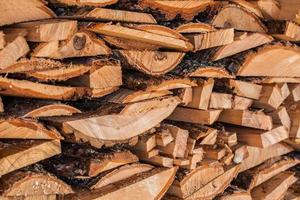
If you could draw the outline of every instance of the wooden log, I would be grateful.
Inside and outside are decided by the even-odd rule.
[[[300,120],[299,113],[295,112],[290,112],[289,115],[291,119],[291,125],[290,134],[290,138],[300,138]]]
[[[275,111],[267,114],[270,115],[272,118],[272,120],[274,124],[284,125],[287,129],[288,130],[290,130],[291,126],[291,120],[289,114],[287,110],[284,106],[280,107]]]
[[[200,22],[196,22],[196,23],[191,22],[189,23],[183,24],[176,28],[176,30],[177,32],[186,34],[191,33],[205,33],[213,31],[215,31],[215,29],[212,25]]]
[[[234,76],[229,73],[226,69],[219,67],[213,67],[207,66],[209,67],[200,67],[198,68],[193,72],[188,75],[191,77],[197,77],[214,78],[234,78]]]
[[[250,99],[244,97],[234,96],[234,99],[232,105],[233,103],[232,108],[232,109],[237,110],[247,110],[252,106],[253,102],[253,101],[254,100]]]
[[[174,165],[174,160],[171,158],[166,157],[158,155],[150,158],[140,158],[143,162],[151,164],[157,166],[172,168],[174,166],[173,163]]]
[[[232,102],[233,96],[230,94],[222,93],[212,92],[210,100],[209,109],[231,109],[232,107]]]
[[[180,166],[185,169],[192,170],[196,168],[199,162],[201,162],[203,158],[203,152],[199,153],[196,153],[188,156],[189,164],[187,165]]]
[[[154,134],[146,134],[148,135],[139,136],[138,143],[132,148],[135,150],[141,151],[148,152],[156,147],[156,135]]]
[[[270,130],[273,128],[273,124],[272,117],[264,114],[265,113],[259,112],[255,112],[244,110],[236,110],[228,109],[223,111],[220,115],[218,119],[218,121],[231,124],[248,127],[265,130]]]
[[[246,33],[246,36],[242,38],[235,39],[232,43],[225,45],[217,49],[217,51],[212,55],[210,59],[214,61],[222,59],[247,50],[269,43],[273,41],[273,39],[271,36],[261,33],[249,33],[251,34]]]
[[[219,133],[218,131],[217,138],[217,144],[221,146],[225,146],[225,144],[229,146],[230,147],[231,147],[237,144],[237,134],[234,132],[230,132],[220,131]]]
[[[143,159],[148,159],[152,158],[156,156],[159,156],[159,152],[160,153],[158,149],[153,149],[147,152],[146,151],[134,150],[136,149],[132,150],[134,154],[138,156],[138,158],[142,160]]]
[[[168,117],[168,119],[176,121],[180,121],[185,122],[202,124],[206,124],[210,125],[214,123],[218,118],[221,112],[221,110],[202,110],[187,108],[181,107],[177,107],[173,113]]]
[[[267,32],[267,29],[256,15],[241,7],[234,5],[230,4],[228,5],[223,7],[213,19],[211,24],[215,26],[215,27],[226,28],[233,28],[237,30],[244,31],[255,32],[259,32],[263,33]]]
[[[259,108],[263,108],[267,110],[274,110],[278,109],[281,104],[282,104],[284,100],[282,96],[282,93],[279,87],[275,84],[271,85],[264,85],[262,88],[260,96],[258,100],[254,102],[253,107]]]
[[[125,39],[128,39],[140,42],[142,42],[150,44],[158,45],[162,47],[179,50],[180,51],[188,51],[192,49],[192,45],[188,42],[184,41],[184,40],[166,36],[153,33],[149,32],[121,26],[116,25],[104,24],[96,24],[89,26],[87,29],[94,32],[105,35],[117,37]]]
[[[186,106],[190,103],[192,102],[192,98],[193,92],[192,88],[184,88],[180,90],[182,91],[178,94],[178,96],[181,100],[181,104],[185,106]]]
[[[53,18],[56,16],[55,13],[46,6],[44,1],[36,0],[31,0],[25,2],[21,0],[17,0],[13,2],[1,2],[0,6],[1,8],[0,12],[1,14],[0,26],[7,25],[15,23],[29,21],[43,19]]]
[[[241,162],[249,157],[249,153],[247,147],[247,145],[241,144],[241,143],[236,145],[231,148],[234,154],[233,161],[236,164],[240,164]]]
[[[296,183],[297,179],[292,172],[283,172],[270,179],[270,180],[255,188],[251,191],[251,195],[254,200],[259,199],[271,199],[278,200],[283,198],[289,186],[291,186],[295,181]]]
[[[277,85],[281,91],[281,95],[283,100],[285,100],[291,93],[289,87],[287,83],[277,83]]]
[[[221,159],[225,156],[226,152],[226,149],[224,148],[220,148],[214,149],[216,148],[212,148],[209,146],[205,146],[204,149],[204,154],[206,159],[220,160]]]
[[[96,0],[98,1],[90,0],[83,0],[85,1],[79,0],[81,1],[73,0],[49,0],[53,3],[62,4],[62,5],[71,6],[83,7],[87,6],[104,7],[113,4],[117,3],[118,0]]]
[[[262,86],[260,85],[248,82],[236,80],[230,79],[228,85],[229,83],[229,89],[230,87],[233,91],[233,93],[239,96],[248,98],[252,99],[256,99],[258,100],[262,91]]]
[[[60,42],[57,40],[39,44],[33,51],[32,56],[35,57],[44,57],[49,58],[60,59],[74,57],[99,56],[97,55],[107,55],[111,54],[111,50],[105,45],[104,41],[98,38],[92,33],[85,31],[80,31],[75,33],[72,37],[67,40]]]
[[[55,41],[66,40],[72,37],[72,35],[76,33],[77,31],[77,21],[71,20],[55,20],[51,19],[53,20],[47,20],[30,22],[20,23],[13,26],[14,27],[23,29],[27,31],[26,40],[32,42],[46,42]]]
[[[44,117],[61,116],[72,115],[76,113],[81,113],[81,111],[74,107],[69,105],[63,104],[50,104],[52,105],[48,105],[40,107],[29,112],[24,115],[23,117],[36,118]]]
[[[217,141],[217,137],[218,133],[217,131],[213,131],[210,133],[202,139],[201,138],[201,142],[198,144],[203,145],[215,145],[216,141]]]
[[[290,41],[299,41],[300,39],[300,29],[299,25],[293,22],[286,22],[286,24],[285,29],[283,34],[273,34],[274,37],[281,40]]]
[[[170,129],[166,129],[168,128],[164,129],[163,129],[156,133],[156,145],[159,147],[164,147],[171,143],[174,139],[174,137],[173,137],[171,132]]]
[[[15,64],[19,58],[20,58],[26,55],[30,50],[28,45],[26,41],[23,36],[19,36],[10,41],[8,41],[6,46],[1,50],[0,51],[0,68],[1,70],[5,69],[11,65]]]
[[[186,35],[186,36],[194,46],[194,50],[197,51],[214,47],[216,47],[229,44],[233,42],[234,40],[234,29],[230,28],[231,29],[222,29],[206,33],[200,34],[190,34]]]
[[[16,119],[13,118],[9,119],[1,119],[0,122],[0,129],[1,131],[0,138],[5,139],[43,139],[58,140],[62,139],[62,138],[58,132],[54,129],[49,129],[45,127],[40,123],[39,123],[35,120],[28,119],[14,118]]]
[[[261,13],[260,9],[255,6],[256,5],[251,4],[251,2],[248,2],[244,0],[230,0],[230,2],[234,3],[244,8],[258,16],[258,17],[263,18],[263,14]]]
[[[5,35],[2,30],[1,32],[0,30],[0,50],[4,48],[6,44]]]
[[[292,100],[296,102],[300,100],[300,84],[289,84],[288,86],[291,93]]]
[[[60,145],[60,141],[56,140],[49,140],[51,141],[43,140],[26,140],[22,141],[18,141],[6,143],[0,143],[0,155],[1,153],[0,162],[1,171],[0,173],[0,177],[11,172],[35,163],[53,156],[61,153]]]

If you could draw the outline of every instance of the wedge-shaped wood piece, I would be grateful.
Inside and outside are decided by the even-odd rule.
[[[286,22],[286,24],[285,29],[283,34],[274,34],[273,36],[281,40],[290,41],[295,41],[295,42],[300,40],[300,26],[297,24],[293,22]]]
[[[140,158],[142,161],[153,165],[158,166],[172,168],[174,165],[174,160],[171,158],[158,155],[150,158]]]
[[[56,140],[26,140],[22,141],[16,141],[7,143],[3,143],[3,147],[0,151],[1,156],[0,157],[0,165],[1,169],[0,173],[0,177],[6,174],[21,168],[35,163],[53,156],[61,153],[60,145],[60,141]],[[1,148],[1,143],[0,146]]]
[[[85,0],[53,0],[49,0],[53,3],[56,3],[65,5],[70,6],[74,6],[83,7],[87,6],[104,7],[113,4],[117,3],[119,1],[117,0]]]
[[[1,194],[4,197],[22,197],[43,195],[47,194],[48,195],[64,195],[68,194],[73,193],[73,191],[70,186],[65,183],[59,179],[49,174],[49,173],[29,171],[16,171],[16,172],[8,174],[0,178],[0,184],[2,189]]]
[[[194,193],[194,192],[203,187],[211,181],[224,173],[224,169],[221,164],[215,163],[216,164],[201,165],[195,169],[186,174],[182,179],[175,179],[175,180],[172,185],[168,190],[168,194],[181,198],[186,198]]]
[[[222,159],[226,154],[226,149],[224,148],[213,148],[209,146],[205,146],[204,149],[204,154],[205,158],[209,159],[218,160]]]
[[[32,56],[35,57],[45,57],[49,58],[60,59],[74,57],[99,56],[97,55],[110,55],[111,51],[105,44],[103,40],[102,40],[92,33],[85,31],[80,31],[75,33],[72,37],[67,40],[61,42],[57,40],[39,44],[33,51]]]
[[[3,49],[6,44],[5,35],[2,30],[1,32],[0,30],[0,50]]]
[[[125,107],[121,112],[109,113],[107,108],[103,109],[104,114],[100,114],[100,111],[97,117],[97,112],[92,116],[78,115],[74,117],[69,117],[49,118],[49,120],[61,129],[62,133],[69,135],[71,134],[74,136],[74,140],[79,141],[85,141],[96,147],[101,147],[103,144],[108,145],[126,141],[147,131],[154,127],[171,114],[179,102],[177,98],[169,97],[170,98],[156,99],[132,104]]]
[[[188,51],[193,49],[192,44],[182,39],[179,39],[158,34],[131,28],[128,28],[123,26],[108,24],[93,24],[87,28],[88,30],[105,35],[117,37],[125,39],[128,39],[149,44],[157,45],[166,48],[174,49],[182,51]]]
[[[289,135],[289,132],[284,126],[274,127],[273,129],[268,131],[264,131],[256,129],[247,128],[243,127],[227,127],[227,130],[236,132],[238,137],[238,141],[246,143],[247,145],[256,147],[265,148],[277,143],[286,139],[288,139]]]
[[[156,24],[156,21],[154,17],[150,14],[145,13],[128,11],[122,10],[111,9],[103,8],[94,8],[93,10],[89,11],[84,11],[80,10],[74,15],[68,16],[68,18],[73,18],[78,19],[89,20],[110,21],[128,22],[135,23],[143,23]]]
[[[234,3],[244,8],[258,16],[258,17],[263,18],[263,14],[261,13],[260,9],[255,6],[255,5],[250,2],[248,2],[244,0],[230,0],[230,2]]]
[[[156,135],[154,134],[149,134],[145,135],[139,136],[138,143],[132,148],[135,150],[141,151],[148,152],[156,147]]]
[[[211,0],[195,1],[191,0],[183,1],[177,0],[173,1],[167,0],[168,1],[160,0],[153,0],[155,1],[149,0],[143,0],[138,4],[142,7],[145,8],[149,7],[153,9],[157,9],[163,13],[165,14],[165,18],[169,20],[175,18],[177,14],[178,15],[185,19],[190,20],[196,15],[200,12],[205,10],[208,6],[213,5],[214,5],[215,2]]]
[[[252,13],[241,7],[234,5],[230,4],[228,5],[223,7],[214,18],[211,23],[216,27],[227,28],[233,28],[237,30],[243,31],[256,32],[263,32],[261,33],[267,32],[267,29],[256,15]]]
[[[256,166],[264,162],[269,159],[274,157],[281,156],[288,153],[292,151],[294,151],[294,149],[288,145],[283,143],[278,143],[265,148],[260,148],[248,146],[249,157],[242,162],[241,165],[240,172],[241,172]]]
[[[290,134],[290,138],[300,138],[300,117],[298,112],[290,112],[289,115],[291,119],[291,125]]]
[[[183,24],[176,28],[176,30],[177,32],[186,34],[189,33],[205,33],[210,32],[215,30],[213,26],[209,24],[199,22],[195,23],[191,23],[193,22],[189,23]]]
[[[271,76],[280,77],[300,77],[300,70],[295,66],[298,66],[300,62],[300,49],[297,47],[293,47],[278,45],[270,45],[260,49],[254,54],[249,54],[237,73],[237,75],[242,76],[260,76],[273,77]],[[267,67],[265,67],[267,62]]]
[[[137,163],[135,164],[125,165],[114,170],[110,172],[105,175],[91,187],[91,189],[95,189],[103,187],[110,184],[115,183],[122,180],[126,179],[135,175],[138,174],[152,170],[154,167],[150,165]]]
[[[46,42],[60,40],[66,40],[72,37],[72,35],[76,33],[77,31],[77,21],[69,20],[42,20],[44,21],[27,22],[18,24],[13,26],[14,27],[24,29],[27,31],[26,40],[32,42]]]
[[[300,100],[300,84],[289,84],[288,87],[290,91],[292,99],[291,97],[291,100],[295,102],[296,102]]]
[[[5,69],[10,66],[16,63],[18,59],[26,55],[30,50],[28,45],[24,37],[20,36],[19,36],[10,41],[8,41],[6,46],[1,50],[0,51],[0,68],[1,70]]]
[[[234,153],[233,162],[237,164],[239,164],[244,160],[249,157],[249,153],[247,147],[248,146],[241,143],[236,145],[231,148]]]
[[[232,28],[228,29],[222,29],[206,33],[200,34],[190,34],[186,35],[186,36],[194,46],[194,50],[196,51],[210,48],[220,46],[229,44],[233,42],[234,40],[234,29]]]
[[[146,51],[126,50],[120,50],[121,55],[124,57],[130,66],[140,71],[150,75],[161,75],[166,73],[170,71],[176,67],[182,60],[185,54],[180,52],[176,52],[154,51]]]
[[[268,160],[262,164],[256,167],[239,174],[236,180],[240,187],[247,190],[251,190],[256,187],[270,179],[280,173],[287,170],[300,163],[300,160],[296,158],[290,157],[277,157]],[[239,180],[246,180],[245,177],[249,177],[246,179],[250,181],[243,181],[239,182]]]
[[[283,107],[280,107],[275,111],[267,114],[270,115],[272,117],[273,123],[281,125],[284,125],[289,131],[291,127],[291,119],[289,115],[290,115],[287,110],[286,107],[282,106]]]
[[[173,167],[175,168],[167,169],[157,168],[134,176],[126,179],[118,183],[108,185],[104,187],[90,191],[88,191],[65,197],[67,200],[72,199],[77,200],[81,199],[82,200],[86,199],[93,200],[103,200],[116,199],[133,200],[137,200],[142,197],[146,200],[161,199],[167,190],[174,180],[177,168]]]
[[[210,100],[209,108],[212,109],[231,109],[232,107],[232,102],[233,96],[230,94],[222,93],[212,92]]]
[[[191,77],[197,77],[214,78],[234,78],[234,76],[229,73],[226,69],[219,67],[199,67],[199,68],[195,70],[195,71],[188,75]]]
[[[228,186],[233,179],[237,176],[239,169],[239,165],[235,165],[237,166],[231,166],[221,175],[217,177],[211,181],[203,187],[193,193],[193,194],[186,198],[188,200],[196,199],[200,199],[207,200],[212,199],[220,193],[222,193]]]
[[[262,90],[262,86],[260,85],[249,82],[242,81],[236,80],[231,79],[230,81],[229,79],[229,86],[233,91],[233,93],[239,96],[254,99],[259,99]]]
[[[229,146],[230,147],[231,147],[237,144],[237,134],[234,132],[228,132],[220,131],[219,133],[218,131],[217,138],[217,144],[220,146],[225,146],[225,144]]]
[[[17,118],[13,119],[14,118],[10,119],[1,119],[0,122],[0,138],[5,139],[58,139],[62,139],[62,138],[58,132],[54,129],[48,129],[45,127],[40,123],[39,123],[35,120]]]
[[[1,18],[0,22],[0,26],[7,25],[15,23],[29,21],[43,19],[53,18],[56,16],[53,11],[52,11],[46,6],[44,1],[38,0],[31,0],[24,2],[26,1],[21,0],[17,0],[12,2],[8,2],[2,1],[0,4],[0,14],[1,12],[0,18]]]
[[[173,113],[168,118],[168,119],[176,121],[189,122],[191,123],[206,124],[210,125],[214,123],[218,118],[221,112],[221,110],[202,110],[187,108],[181,107],[177,107]]]
[[[63,104],[49,104],[51,105],[46,105],[33,110],[22,116],[24,117],[35,118],[46,117],[57,116],[61,116],[72,115],[76,113],[81,113],[81,111],[74,107],[69,105]]]
[[[21,80],[11,79],[0,77],[0,94],[11,96],[27,97],[34,98],[46,99],[61,100],[76,99],[81,97],[85,95],[87,95],[88,91],[86,89],[73,87],[59,86],[45,84],[37,83],[25,80]]]
[[[259,112],[255,112],[244,110],[236,110],[228,109],[223,111],[220,115],[218,119],[218,121],[231,124],[242,126],[259,129],[266,130],[270,130],[273,128],[273,124],[272,117],[264,114],[265,113]]]
[[[167,145],[174,140],[174,139],[170,130],[166,128],[161,130],[156,133],[156,145],[162,147],[163,147]]]
[[[248,110],[251,106],[253,104],[253,100],[251,99],[246,98],[244,97],[234,96],[233,104],[232,108],[235,110]]]
[[[282,104],[284,100],[281,90],[277,84],[272,84],[270,85],[264,85],[262,88],[260,96],[258,100],[254,102],[253,107],[259,108],[263,108],[266,110],[274,110],[278,109],[281,104]]]
[[[212,55],[210,59],[214,61],[219,60],[223,58],[228,57],[241,52],[260,46],[267,43],[269,43],[274,39],[270,36],[262,33],[253,33],[247,34],[246,32],[246,37],[242,38],[236,39],[231,43],[223,46],[217,49],[217,51]]]
[[[262,199],[271,200],[278,200],[282,199],[290,186],[297,181],[297,178],[295,177],[293,172],[282,172],[261,185],[255,188],[251,191],[251,195],[254,200]]]

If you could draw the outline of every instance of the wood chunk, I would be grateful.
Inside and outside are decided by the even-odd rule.
[[[263,33],[268,32],[266,28],[257,16],[245,9],[241,7],[234,5],[230,4],[228,5],[223,7],[214,18],[212,21],[212,25],[216,27],[225,28],[233,28],[237,30],[244,31],[255,32],[259,32]]]
[[[272,117],[264,114],[265,113],[259,112],[253,112],[245,110],[236,110],[228,109],[223,111],[220,115],[218,119],[218,121],[231,124],[248,127],[260,129],[265,130],[271,130],[273,127]]]
[[[283,172],[270,179],[270,180],[255,188],[251,191],[251,195],[254,200],[259,199],[266,199],[279,200],[283,198],[289,186],[291,186],[295,181],[296,183],[297,179],[292,172]]]
[[[269,43],[273,41],[273,39],[271,36],[261,33],[253,33],[247,34],[246,32],[247,36],[245,38],[237,39],[231,43],[223,46],[217,49],[217,50],[212,56],[210,59],[213,61],[219,60],[247,50],[260,46],[264,44]]]
[[[263,87],[260,85],[248,82],[241,81],[237,80],[231,80],[233,79],[229,80],[229,86],[233,91],[235,94],[239,96],[248,98],[253,99],[259,99],[261,94],[262,90]]]
[[[210,100],[209,108],[212,109],[231,109],[232,107],[232,100],[233,96],[230,94],[220,93],[212,92]]]
[[[197,149],[196,152],[194,152],[195,148],[194,150],[196,144],[196,140],[189,137],[187,140],[187,144],[186,148],[185,155],[184,157],[188,157],[189,155],[193,155],[194,153],[201,153],[197,151],[198,150],[200,150],[202,152],[202,148],[201,150],[199,149]]]
[[[229,146],[230,147],[231,147],[237,144],[237,134],[234,132],[226,132],[222,131],[217,134],[217,144],[223,146],[225,146],[225,144]]]
[[[193,96],[192,100],[187,106],[187,107],[200,109],[207,110],[209,105],[209,100],[210,100],[214,84],[214,80],[210,78],[206,81],[200,82],[199,80],[198,82],[198,86],[192,88],[193,92],[192,96]]]
[[[142,158],[140,159],[144,162],[158,166],[172,168],[174,163],[172,158],[170,158],[166,157],[158,155],[150,158]]]
[[[62,138],[58,132],[54,129],[48,129],[45,127],[40,123],[39,123],[35,120],[28,119],[14,118],[16,119],[13,118],[9,119],[1,119],[0,122],[0,138],[5,139],[45,139],[58,140],[62,139]]]
[[[174,139],[172,142],[165,146],[158,146],[158,148],[161,152],[164,155],[171,156],[169,157],[176,158],[184,158],[187,146],[187,141],[189,136],[188,131],[175,126],[169,125],[167,125],[167,129],[169,129],[171,134]]]
[[[285,100],[291,93],[289,87],[287,83],[277,83],[277,85],[281,91],[281,95],[283,100]]]
[[[126,50],[119,50],[120,54],[124,57],[130,66],[140,71],[150,75],[161,75],[166,73],[170,71],[176,67],[182,60],[185,54],[180,52],[176,52],[156,51],[146,51]]]
[[[174,139],[174,137],[173,137],[171,132],[170,129],[162,129],[162,130],[156,133],[156,145],[162,147],[164,147],[171,143]]]
[[[264,85],[261,92],[260,97],[257,101],[254,102],[253,107],[259,108],[263,108],[267,110],[274,110],[278,109],[281,104],[283,103],[284,99],[283,99],[281,91],[277,84],[273,85]]]
[[[243,192],[237,191],[239,192],[235,192],[231,194],[225,194],[220,197],[220,200],[242,200],[240,199],[247,200],[252,200],[252,199],[251,195],[247,192]]]
[[[37,83],[25,80],[21,80],[11,79],[0,77],[0,94],[11,96],[27,97],[44,99],[63,100],[77,99],[80,98],[88,93],[84,88],[69,87],[52,85]]]
[[[0,177],[6,174],[21,168],[35,163],[53,156],[61,153],[60,144],[60,140],[49,140],[51,141],[43,140],[26,140],[22,141],[17,141],[9,143],[0,143],[0,167],[1,169],[0,173]]]
[[[300,61],[299,53],[300,51],[298,47],[294,47],[278,45],[269,45],[265,47],[258,50],[257,53],[249,54],[237,73],[237,75],[242,76],[255,76],[278,77],[288,77],[286,78],[299,77],[300,75],[300,70],[296,67]],[[291,61],[290,59],[291,57],[295,58]],[[268,67],[265,67],[267,62]]]
[[[26,40],[32,42],[46,42],[55,41],[66,40],[72,37],[72,35],[76,33],[77,31],[77,21],[67,20],[42,20],[44,21],[39,21],[20,23],[13,26],[14,27],[24,29],[27,31]]]
[[[267,114],[270,115],[272,118],[272,120],[274,124],[284,125],[289,131],[291,127],[291,120],[288,112],[286,108],[282,106],[283,107],[280,107],[275,111]]]
[[[300,29],[299,25],[293,22],[286,22],[286,24],[285,29],[283,34],[274,34],[273,36],[277,38],[278,39],[288,41],[293,41],[295,42],[300,40]]]
[[[125,165],[112,171],[105,175],[91,187],[91,189],[95,189],[103,187],[110,184],[115,183],[122,180],[126,179],[135,175],[138,174],[149,171],[153,169],[153,166],[150,165],[137,163],[138,164],[135,164]]]
[[[239,144],[236,145],[232,147],[232,151],[234,152],[233,162],[236,164],[238,164],[242,162],[244,160],[249,157],[249,153],[247,147],[247,145]]]
[[[288,86],[291,93],[292,98],[294,102],[295,101],[296,102],[300,100],[300,84],[289,84],[289,86]]]
[[[244,97],[234,96],[233,104],[232,109],[237,110],[248,110],[251,106],[253,104],[253,100],[251,99],[246,98]]]
[[[226,153],[226,149],[225,148],[221,148],[215,149],[208,146],[204,146],[204,154],[207,159],[219,160],[224,157]]]
[[[194,154],[188,156],[189,164],[187,165],[180,166],[185,169],[192,170],[196,168],[198,163],[201,161],[202,161],[203,157],[203,150],[202,152]]]
[[[52,18],[56,17],[55,13],[50,9],[46,6],[44,1],[36,0],[22,1],[24,0],[17,0],[12,2],[8,2],[2,1],[0,4],[0,14],[1,12],[0,21],[0,26],[12,24],[20,22],[30,21],[35,20]]]
[[[202,124],[206,124],[210,125],[214,123],[218,118],[221,112],[221,110],[202,110],[187,108],[181,107],[177,107],[173,113],[168,117],[168,119],[176,121],[180,121],[185,122]]]
[[[208,135],[203,138],[199,144],[202,145],[214,145],[216,143],[217,139],[218,132],[216,131],[212,131],[212,132],[208,134]]]
[[[81,111],[71,106],[63,104],[53,104],[51,105],[43,106],[29,112],[24,115],[23,117],[36,118],[42,117],[61,116],[72,115],[76,113],[81,113]]]
[[[234,29],[230,28],[231,29],[222,29],[206,33],[200,34],[190,34],[186,35],[186,36],[194,46],[194,50],[197,51],[214,47],[225,45],[232,43],[234,40]]]
[[[168,194],[181,198],[186,198],[191,195],[198,190],[202,188],[211,181],[224,173],[224,171],[223,167],[219,164],[212,164],[210,165],[201,165],[184,176],[184,178],[180,180],[175,180],[171,186],[168,191]]]
[[[19,58],[20,58],[26,55],[30,50],[28,45],[26,41],[23,36],[19,36],[10,41],[9,41],[5,47],[1,50],[0,51],[0,68],[1,70],[5,69],[11,65],[15,64]]]
[[[2,30],[1,32],[0,30],[0,50],[4,48],[6,44],[5,35]]]
[[[157,149],[153,149],[147,152],[134,149],[135,150],[132,150],[134,154],[138,156],[139,159],[147,159],[152,158],[159,155],[159,150]]]
[[[234,3],[244,8],[258,16],[258,17],[263,18],[263,16],[259,8],[258,8],[254,5],[250,3],[252,2],[248,2],[244,0],[230,0],[230,2]]]
[[[188,42],[184,41],[184,40],[166,36],[153,33],[146,31],[139,30],[131,28],[129,28],[117,25],[105,24],[96,24],[89,26],[87,29],[94,32],[105,35],[117,37],[125,39],[128,39],[140,42],[144,42],[150,44],[158,45],[162,47],[179,50],[180,51],[187,51],[192,50],[192,45]]]
[[[60,59],[74,57],[99,56],[97,55],[107,55],[111,54],[111,50],[105,45],[104,41],[99,38],[94,34],[86,31],[80,31],[76,33],[71,37],[67,40],[61,42],[57,40],[39,44],[33,51],[32,56],[35,57],[43,57],[56,59]]]
[[[49,0],[53,3],[62,4],[62,5],[71,6],[83,7],[87,6],[104,7],[109,5],[114,4],[118,2],[118,0],[96,0],[98,1],[92,0],[83,0],[85,1],[79,0],[81,1],[75,0]]]
[[[212,25],[200,22],[195,22],[197,23],[191,22],[189,23],[183,24],[176,28],[176,30],[177,32],[186,34],[189,33],[205,33],[213,31],[215,31],[215,29]]]
[[[289,137],[289,133],[287,129],[283,126],[279,126],[279,127],[272,128],[274,129],[268,131],[264,131],[256,129],[247,128],[243,127],[226,127],[228,131],[232,131],[236,132],[238,137],[238,141],[243,142],[245,142],[247,145],[256,147],[265,148],[284,140],[288,138]]]
[[[196,77],[213,78],[234,78],[234,76],[229,73],[226,69],[219,67],[199,67],[193,72],[188,75],[191,77]]]
[[[156,136],[155,134],[147,135],[149,134],[141,136],[140,135],[138,142],[133,148],[135,150],[141,151],[148,152],[156,147]]]
[[[278,143],[265,148],[260,148],[248,146],[249,157],[242,162],[241,165],[240,172],[241,172],[256,166],[271,158],[283,155],[288,153],[292,151],[294,151],[294,149],[286,144],[282,143]]]
[[[292,138],[300,138],[300,118],[299,113],[295,112],[290,112],[289,114],[291,121],[291,126],[290,133],[289,137]]]

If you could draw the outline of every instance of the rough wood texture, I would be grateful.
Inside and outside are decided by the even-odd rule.
[[[82,7],[87,6],[104,7],[115,3],[119,0],[95,0],[77,0],[49,0],[54,3],[63,4],[69,6],[75,6]]]
[[[189,33],[205,33],[210,32],[215,30],[215,28],[209,24],[199,22],[195,23],[192,22],[190,23],[183,24],[176,28],[176,30],[177,32],[186,34]]]

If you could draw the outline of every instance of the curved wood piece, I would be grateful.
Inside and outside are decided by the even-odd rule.
[[[73,193],[73,191],[70,186],[65,183],[57,178],[51,175],[45,173],[26,171],[28,172],[21,171],[17,171],[17,172],[3,176],[0,180],[0,185],[3,189],[2,196],[6,197],[25,196],[46,195],[44,194],[51,195],[64,195],[68,194]]]
[[[118,0],[50,0],[51,2],[65,5],[70,6],[74,6],[83,7],[88,6],[103,7],[114,4],[118,2]]]
[[[127,60],[128,64],[133,67],[140,71],[150,75],[161,75],[166,73],[170,71],[176,67],[182,60],[185,54],[186,53],[178,52],[173,52],[151,51],[145,51],[125,50],[120,50],[121,55]]]
[[[103,176],[100,180],[91,187],[91,189],[95,189],[103,187],[107,185],[112,184],[117,182],[128,178],[141,173],[146,172],[153,169],[154,167],[150,165],[137,163],[137,164],[126,165],[116,169]]]
[[[187,33],[205,33],[210,32],[215,30],[215,29],[212,25],[204,23],[199,22],[195,23],[192,22],[190,23],[183,24],[176,28],[176,30],[177,32],[186,34]]]
[[[200,12],[204,11],[207,7],[215,4],[215,2],[211,0],[193,1],[192,0],[182,1],[177,0],[173,1],[167,0],[168,1],[162,0],[141,0],[139,4],[142,8],[146,8],[149,7],[153,9],[157,9],[164,13],[167,20],[170,20],[174,18],[179,14],[183,18],[187,20],[191,20],[196,15]]]
[[[0,26],[7,25],[20,22],[30,21],[35,20],[52,18],[56,17],[55,13],[51,10],[45,5],[45,1],[41,0],[30,0],[26,1],[20,0],[15,0],[11,2],[3,1],[0,2]]]
[[[252,200],[252,199],[251,195],[247,192],[233,192],[235,193],[222,195],[219,199],[220,200]]]
[[[42,43],[37,46],[33,51],[32,56],[35,57],[45,57],[49,58],[60,59],[72,57],[83,57],[88,56],[107,55],[111,54],[111,50],[105,45],[104,41],[100,39],[95,35],[89,32],[84,31],[80,31],[75,34],[68,40],[61,42],[57,41],[53,41],[46,43]]]
[[[76,113],[81,113],[81,111],[76,108],[75,107],[64,104],[51,104],[53,105],[48,105],[40,107],[29,112],[24,115],[23,117],[34,118],[44,117],[59,116],[65,116],[72,115]]]
[[[62,139],[62,138],[58,132],[54,129],[48,129],[46,128],[41,124],[34,120],[15,118],[17,119],[1,119],[0,122],[0,138],[7,139],[59,139],[57,140]]]
[[[190,77],[200,77],[217,78],[235,78],[235,76],[231,75],[226,69],[219,67],[199,67],[197,70],[189,74]]]
[[[244,0],[230,0],[230,2],[234,3],[244,8],[253,13],[257,16],[261,18],[263,18],[263,15],[261,11],[251,3]]]
[[[261,22],[258,17],[244,9],[238,6],[234,5],[230,5],[224,6],[214,18],[212,21],[212,24],[217,27],[228,28],[233,28],[237,30],[255,32],[260,32],[264,33],[267,32],[267,28]]]
[[[239,69],[237,73],[238,76],[256,76],[277,77],[300,77],[300,70],[298,66],[300,65],[300,49],[297,47],[293,47],[278,45],[270,45],[260,49],[257,53],[249,54],[246,58],[244,62]]]

